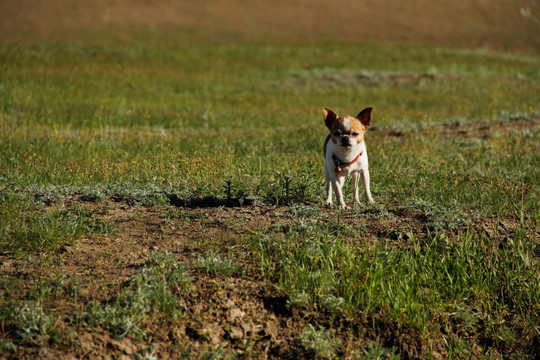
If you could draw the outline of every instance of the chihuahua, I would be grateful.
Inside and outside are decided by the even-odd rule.
[[[371,195],[370,188],[370,179],[368,167],[368,159],[364,135],[371,122],[371,114],[372,108],[370,107],[363,110],[355,117],[350,116],[340,117],[330,108],[324,108],[322,109],[326,126],[330,131],[325,140],[324,145],[326,188],[326,195],[325,206],[332,206],[332,190],[336,193],[337,203],[341,209],[348,209],[344,201],[342,190],[346,176],[351,175],[353,180],[353,187],[354,197],[352,205],[360,204],[358,193],[358,187],[359,179],[361,177],[366,201],[370,203],[374,202]]]

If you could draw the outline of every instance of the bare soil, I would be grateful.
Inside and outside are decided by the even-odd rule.
[[[265,1],[219,0],[202,2],[161,0],[144,1],[136,0],[99,0],[82,3],[65,0],[50,1],[42,0],[3,0],[0,4],[0,41],[59,42],[101,41],[138,41],[152,39],[172,41],[198,41],[202,40],[221,41],[322,42],[328,41],[383,42],[409,44],[424,44],[454,47],[484,48],[538,52],[540,48],[540,3],[533,0],[500,0],[442,1],[416,0],[405,3],[395,0],[366,1],[349,0],[325,1],[321,0]]]
[[[269,206],[179,208],[175,207],[145,207],[108,201],[99,203],[74,202],[50,205],[71,208],[84,205],[104,220],[111,220],[118,228],[116,232],[85,237],[60,249],[60,254],[38,254],[31,258],[17,259],[7,254],[0,254],[0,276],[4,293],[14,299],[25,300],[32,289],[41,281],[51,280],[60,274],[77,281],[79,292],[76,297],[49,299],[46,308],[58,313],[59,336],[54,342],[40,347],[29,344],[20,344],[17,352],[5,352],[0,358],[38,357],[60,359],[113,359],[132,358],[150,351],[149,343],[156,344],[155,355],[159,358],[198,358],[220,348],[244,358],[270,358],[289,359],[312,358],[312,354],[299,343],[298,337],[310,323],[325,323],[330,315],[286,306],[286,296],[278,292],[260,275],[258,257],[248,244],[255,231],[278,232],[287,230],[294,218],[288,215],[290,208]],[[177,262],[189,264],[196,260],[196,256],[212,249],[224,256],[229,256],[241,265],[242,273],[231,276],[216,276],[196,270],[191,274],[192,284],[178,296],[187,316],[181,320],[159,318],[143,330],[152,337],[150,342],[134,337],[119,340],[112,337],[107,331],[76,326],[68,322],[75,312],[83,309],[91,300],[105,304],[113,301],[118,292],[147,260],[150,253],[165,251],[173,253]],[[367,208],[344,212],[325,208],[320,216],[324,221],[343,224],[351,229],[348,242],[367,238],[371,242],[377,239],[386,239],[388,246],[407,246],[408,233],[423,239],[429,230],[429,217],[414,209],[406,209],[389,205],[385,209]],[[430,347],[416,334],[401,330],[394,324],[385,322],[383,314],[376,318],[349,318],[334,314],[332,318],[333,327],[344,349],[361,351],[368,343],[375,341],[388,347],[396,347],[404,358],[447,358],[442,342]],[[493,237],[503,239],[516,225],[516,219],[486,219],[473,227],[480,231],[491,228],[500,221],[499,232]],[[7,324],[1,324],[2,337],[9,340],[13,336]]]

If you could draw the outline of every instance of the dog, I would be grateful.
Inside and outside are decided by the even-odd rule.
[[[354,197],[352,205],[360,204],[358,193],[358,188],[359,178],[361,178],[364,190],[365,198],[368,203],[374,203],[370,190],[370,177],[368,167],[368,159],[366,145],[364,139],[364,135],[367,129],[370,125],[372,108],[368,107],[363,110],[355,117],[349,116],[339,117],[334,111],[329,108],[323,108],[324,120],[329,132],[324,142],[325,169],[326,185],[326,193],[325,206],[332,206],[332,189],[335,193],[338,204],[341,210],[349,208],[344,202],[342,190],[345,180],[348,175],[352,175]]]

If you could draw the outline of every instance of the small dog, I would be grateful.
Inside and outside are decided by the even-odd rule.
[[[355,117],[348,116],[340,117],[332,110],[328,108],[322,108],[324,116],[325,123],[330,132],[326,137],[324,145],[326,188],[326,195],[325,206],[332,206],[332,188],[336,194],[338,204],[341,209],[348,209],[344,201],[342,190],[346,176],[351,175],[353,180],[353,185],[354,197],[352,205],[354,207],[355,203],[359,204],[358,188],[359,176],[362,180],[366,202],[372,203],[374,202],[371,195],[370,188],[370,179],[368,167],[368,159],[364,135],[371,122],[371,114],[372,108],[370,107],[363,110]]]

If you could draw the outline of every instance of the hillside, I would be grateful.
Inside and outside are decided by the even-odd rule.
[[[188,40],[278,42],[381,42],[479,48],[533,52],[540,51],[540,5],[534,0],[495,0],[447,1],[416,0],[405,3],[395,0],[372,1],[340,0],[330,2],[321,0],[265,1],[221,0],[195,2],[184,0],[177,1],[165,0],[117,0],[111,1],[99,0],[87,3],[60,0],[52,2],[41,0],[5,0],[0,3],[0,41],[42,41],[65,42],[82,41],[89,42],[102,41],[127,42],[145,40],[183,41]]]

